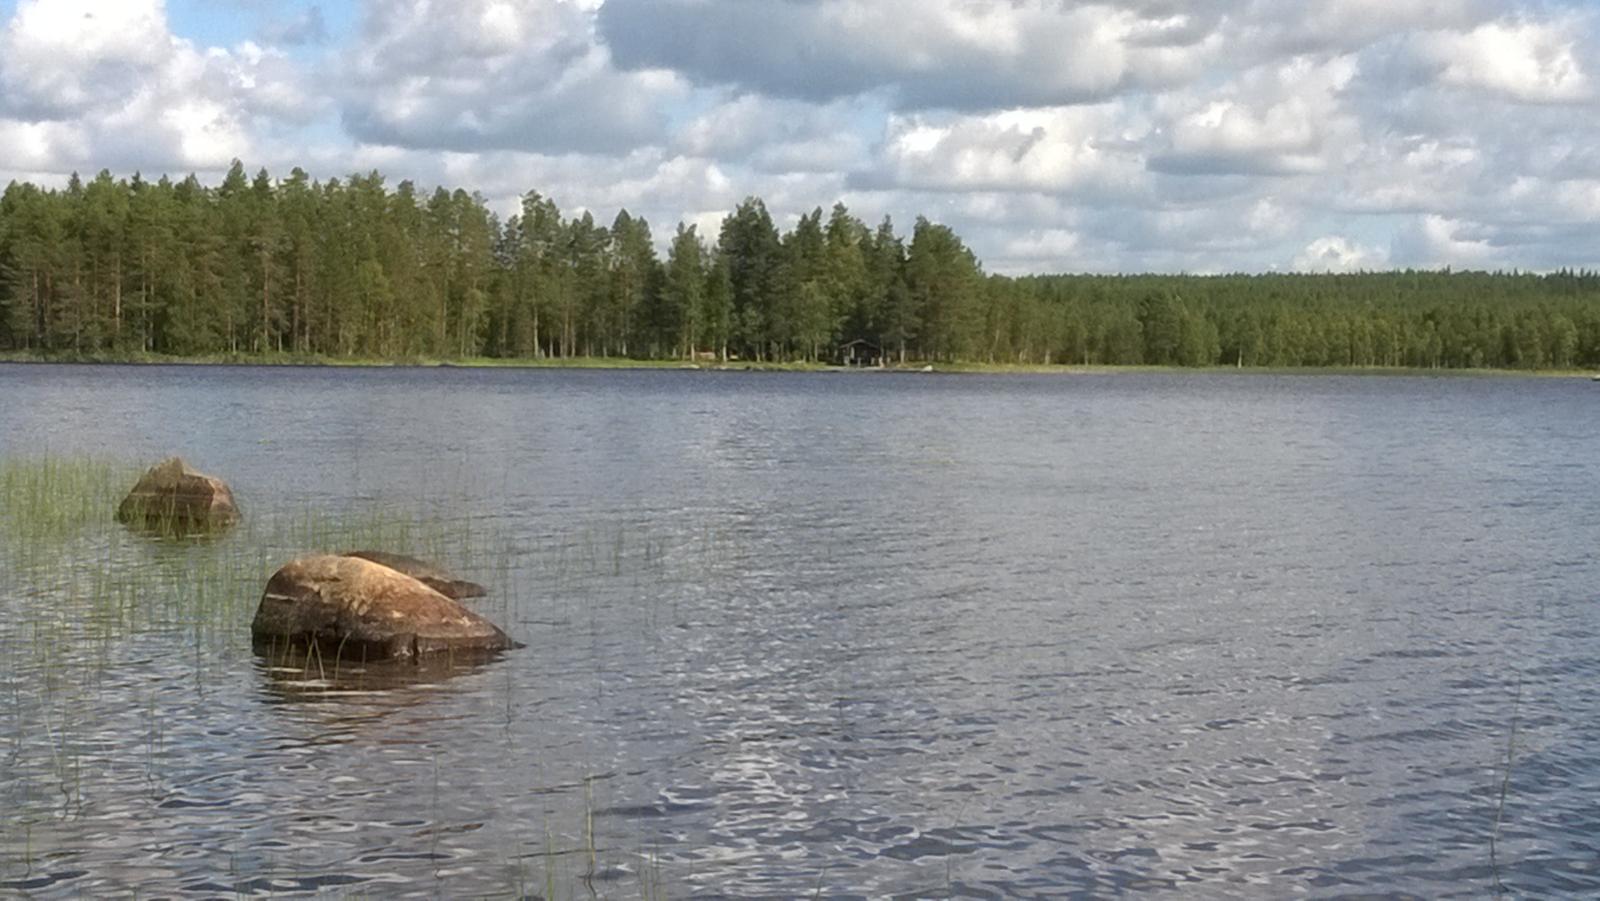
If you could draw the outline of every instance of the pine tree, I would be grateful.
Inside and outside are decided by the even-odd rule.
[[[728,260],[733,312],[733,342],[739,355],[763,359],[780,340],[775,330],[775,304],[780,291],[779,272],[782,262],[782,250],[779,234],[762,200],[751,196],[723,221],[717,248]]]
[[[705,320],[706,273],[704,263],[704,249],[694,226],[680,225],[669,251],[661,297],[661,317],[659,325],[663,346],[675,346],[676,354],[685,359],[694,359],[696,343]]]
[[[923,324],[921,349],[931,359],[967,359],[970,348],[976,344],[977,302],[982,283],[982,274],[975,258],[950,228],[918,217],[907,257],[907,283],[918,317]]]
[[[906,255],[903,243],[896,235],[890,218],[885,217],[872,238],[868,270],[869,288],[866,298],[866,314],[868,333],[874,335],[886,354],[893,347],[900,363],[905,364],[910,343],[919,336],[921,322],[906,280]]]
[[[617,216],[611,230],[611,245],[613,249],[609,274],[611,302],[608,326],[616,337],[616,349],[620,355],[627,356],[638,351],[634,336],[641,331],[641,321],[652,305],[649,291],[659,267],[649,225],[643,218],[634,218],[624,209]]]

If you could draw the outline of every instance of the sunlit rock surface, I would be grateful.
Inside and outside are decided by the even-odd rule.
[[[252,636],[258,649],[296,645],[315,646],[320,657],[329,661],[416,658],[433,653],[456,651],[498,651],[516,646],[496,625],[416,579],[379,563],[353,556],[313,556],[288,563],[269,580],[252,624]]]
[[[457,600],[482,597],[488,593],[485,587],[477,583],[459,579],[453,574],[437,566],[413,557],[374,550],[348,551],[344,556],[359,558],[374,562],[416,579],[447,597]]]
[[[193,470],[181,458],[173,457],[153,467],[145,473],[118,508],[117,518],[120,522],[138,527],[171,532],[210,531],[224,529],[238,523],[241,514],[230,487],[220,479]]]

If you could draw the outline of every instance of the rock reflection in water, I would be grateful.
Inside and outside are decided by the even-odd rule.
[[[316,646],[297,643],[286,647],[259,642],[255,647],[258,671],[263,679],[262,685],[275,699],[288,702],[324,700],[341,697],[374,698],[388,693],[421,698],[429,695],[408,693],[407,689],[443,687],[453,679],[478,671],[503,656],[499,652],[467,651],[410,658],[364,661],[343,659]]]

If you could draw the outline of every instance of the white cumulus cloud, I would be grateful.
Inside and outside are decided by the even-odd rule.
[[[594,3],[579,0],[368,0],[363,26],[341,74],[342,121],[356,139],[368,142],[455,151],[508,150],[621,153],[657,140],[667,124],[662,105],[684,94],[677,76],[661,69],[619,73],[611,64],[609,51],[594,39]]]
[[[23,0],[0,36],[0,104],[11,112],[40,119],[70,119],[123,96],[131,82],[138,82],[157,72],[179,49],[167,30],[164,7],[160,0],[129,0],[125,2],[98,2],[94,0]]]
[[[1136,194],[1146,189],[1147,178],[1137,144],[1147,126],[1114,104],[1019,110],[979,116],[893,116],[889,120],[876,168],[857,177],[858,185],[944,191],[1024,191],[1048,193]]]
[[[1357,243],[1344,236],[1333,235],[1320,237],[1308,244],[1292,261],[1290,269],[1300,272],[1327,273],[1342,273],[1381,270],[1388,265],[1388,253],[1382,249]]]
[[[305,72],[281,53],[246,43],[234,49],[203,48],[173,33],[162,0],[23,0],[0,34],[0,153],[10,168],[49,171],[115,169],[217,170],[256,149],[258,128],[291,128],[315,114],[320,102]]]
[[[1556,22],[1506,21],[1487,23],[1463,33],[1433,33],[1420,40],[1420,51],[1423,58],[1437,68],[1439,80],[1448,85],[1469,89],[1485,89],[1519,101],[1542,103],[1567,103],[1592,99],[1593,87],[1578,48],[1583,37],[1577,19]]]
[[[482,191],[503,215],[531,188],[605,219],[621,206],[650,218],[661,238],[681,219],[706,224],[750,194],[762,196],[780,223],[841,199],[868,222],[890,213],[904,229],[920,213],[954,226],[993,270],[1247,270],[1418,265],[1600,266],[1600,155],[1588,124],[1599,107],[1600,14],[1572,0],[855,0],[357,0],[355,24],[326,2],[228,2],[245,20],[227,47],[197,39],[192,7],[153,0],[18,0],[0,24],[0,176],[60,183],[71,170],[215,175],[235,156],[281,175],[296,164],[322,178],[378,167],[392,179]]]
[[[1129,88],[1169,84],[1199,74],[1220,46],[1209,30],[1192,28],[1189,20],[1160,4],[1063,3],[1052,0],[976,3],[965,0],[743,0],[713,4],[697,0],[610,0],[600,10],[601,33],[619,61],[626,66],[671,68],[702,84],[729,85],[776,96],[820,101],[880,91],[901,107],[983,109],[1101,100]]]

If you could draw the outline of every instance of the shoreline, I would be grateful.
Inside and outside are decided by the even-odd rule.
[[[23,352],[2,352],[0,364],[24,365],[135,366],[397,369],[482,369],[745,372],[803,372],[856,374],[934,374],[1062,376],[1179,373],[1218,375],[1393,376],[1453,378],[1470,377],[1600,379],[1592,370],[1551,370],[1468,368],[1362,367],[1239,367],[1226,365],[1195,367],[1144,365],[1053,365],[968,362],[930,363],[923,361],[888,367],[853,367],[803,362],[782,363],[742,361],[723,363],[595,357],[528,359],[341,358],[291,355],[229,355],[171,356],[148,354],[102,355],[46,355]]]

